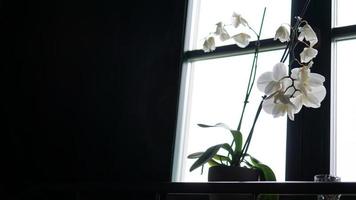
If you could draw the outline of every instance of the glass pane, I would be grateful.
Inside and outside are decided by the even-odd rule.
[[[207,166],[202,176],[199,169],[189,172],[190,165],[195,161],[187,159],[187,155],[192,153],[206,150],[209,147],[221,143],[230,143],[232,138],[229,132],[221,128],[213,128],[205,129],[197,126],[198,123],[209,124],[224,123],[236,130],[242,107],[251,64],[252,64],[253,54],[200,61],[192,63],[191,87],[190,94],[191,96],[187,113],[189,113],[187,124],[184,155],[182,157],[183,161],[181,181],[207,181]],[[262,162],[270,166],[275,172],[278,180],[283,181],[285,178],[285,161],[286,121],[286,117],[274,118],[262,111],[258,120],[250,146],[249,153],[254,156]],[[244,138],[246,138],[262,96],[255,86],[249,102],[242,127],[242,131]],[[274,64],[279,61],[283,51],[274,51],[272,52],[260,53],[259,60],[259,65],[257,76],[266,71],[271,71]]]
[[[233,12],[240,14],[249,22],[250,26],[258,32],[263,12],[265,6],[267,7],[266,16],[261,39],[269,38],[273,38],[276,30],[283,23],[290,23],[291,7],[291,0],[248,0],[250,1],[242,0],[213,0],[205,1],[201,0],[195,1],[193,0],[194,3],[191,27],[191,44],[189,49],[201,49],[205,37],[210,33],[215,31],[215,24],[221,21],[227,24],[231,24],[231,17]],[[223,44],[216,39],[216,45],[218,46],[232,44],[232,39],[223,43]],[[249,32],[252,37],[253,33]],[[256,37],[253,38],[255,41]]]
[[[341,181],[356,181],[356,174],[354,170],[356,169],[356,160],[354,154],[356,150],[356,136],[354,126],[353,126],[356,121],[356,109],[355,105],[354,84],[356,70],[354,58],[354,49],[356,49],[356,40],[347,40],[343,41],[337,42],[336,74],[336,96],[337,100],[336,107],[336,127],[337,139],[336,170],[337,176],[341,177]]]
[[[356,5],[356,1],[352,0],[333,0],[336,1],[334,4],[336,7],[335,12],[336,10],[336,26],[340,27],[341,26],[345,26],[352,25],[356,24],[356,11],[355,13]]]

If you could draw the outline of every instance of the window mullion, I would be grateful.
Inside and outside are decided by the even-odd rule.
[[[331,33],[331,37],[336,40],[341,41],[339,40],[352,39],[356,38],[356,25],[350,25],[352,26],[339,27],[333,28]]]
[[[305,19],[314,27],[319,39],[319,43],[314,47],[318,49],[318,55],[314,60],[313,71],[323,75],[326,79],[324,85],[327,91],[327,95],[322,103],[321,107],[317,109],[307,108],[303,108],[295,117],[295,122],[288,121],[287,140],[286,180],[313,180],[314,174],[329,173],[330,137],[330,98],[331,64],[330,60],[331,54],[331,0],[312,0],[304,16]],[[292,15],[293,17],[299,14],[307,0],[292,0]]]
[[[199,60],[216,58],[241,55],[253,53],[255,49],[254,42],[256,41],[252,41],[250,45],[245,48],[241,48],[234,44],[218,47],[217,47],[215,51],[207,53],[202,50],[197,50],[189,51],[185,52],[184,60],[187,61],[195,61]],[[260,52],[270,51],[283,49],[285,48],[285,44],[279,42],[272,39],[266,39],[260,41]]]

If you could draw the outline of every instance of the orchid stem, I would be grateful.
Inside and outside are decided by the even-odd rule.
[[[256,46],[255,50],[252,64],[248,83],[245,97],[238,126],[237,131],[241,130],[242,123],[246,108],[253,86],[255,82],[257,70],[257,64],[259,51],[260,43],[260,38],[262,31],[263,26],[266,13],[266,6],[264,9],[258,34],[254,31],[257,37]],[[241,155],[240,153],[235,161],[237,166],[240,166],[242,160],[239,158],[244,158],[244,150],[246,147],[248,148],[252,135],[251,130],[253,133],[253,129],[251,129],[250,133],[244,145],[244,146],[243,150]],[[235,143],[235,139],[234,141],[233,139],[232,144]],[[257,120],[258,116],[255,116],[256,120]],[[236,154],[239,152],[235,152]],[[256,123],[255,121],[254,124]]]
[[[257,43],[255,51],[251,69],[248,83],[245,97],[243,107],[240,118],[237,130],[240,131],[241,129],[243,119],[247,103],[253,87],[255,80],[257,67],[257,63],[259,50],[259,45],[260,37],[262,30],[263,25],[266,12],[266,7],[265,7],[263,12],[259,33],[255,35],[257,35]]]
[[[251,140],[254,130],[256,123],[262,109],[262,107],[264,100],[267,97],[265,96],[264,96],[260,103],[259,107],[258,108],[254,119],[253,124],[251,128],[249,133],[248,138],[247,138],[242,150],[242,154],[239,162],[240,164],[244,159],[248,150]]]

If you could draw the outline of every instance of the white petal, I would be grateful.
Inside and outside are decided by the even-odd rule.
[[[291,71],[291,78],[295,79],[299,79],[300,72],[302,68],[301,67],[299,68],[293,68]]]
[[[305,33],[303,32],[301,32],[298,37],[299,42],[300,41],[303,41],[305,37]],[[299,31],[301,31],[301,28],[299,28]]]
[[[216,24],[216,29],[215,33],[218,37],[219,35],[220,40],[224,42],[225,41],[228,39],[230,39],[230,36],[224,27],[224,24],[221,22],[220,22]]]
[[[320,87],[313,88],[313,91],[304,96],[303,100],[303,104],[307,107],[318,108],[320,107],[320,103],[322,102],[326,95],[326,90],[324,86],[320,86]]]
[[[303,92],[304,90],[304,84],[299,80],[294,80],[294,85],[296,89],[302,91],[300,92],[305,93]],[[292,94],[290,93],[289,93],[287,94]]]
[[[236,35],[235,35],[232,37],[235,41],[238,46],[242,48],[245,48],[249,43],[250,37],[251,39],[250,35],[249,35],[245,33],[240,33]]]
[[[277,117],[284,116],[287,109],[286,110],[286,105],[282,104],[276,104],[273,108],[272,113],[273,117]]]
[[[299,113],[303,105],[301,92],[300,95],[297,96],[293,98],[291,98],[291,102],[293,103],[295,107],[294,114],[295,114]]]
[[[280,81],[283,77],[287,76],[287,68],[284,63],[281,63],[281,62],[274,65],[273,70],[273,79],[276,81]]]
[[[320,107],[320,103],[317,98],[313,95],[311,94],[307,94],[309,95],[305,95],[303,99],[303,105],[305,105],[307,107],[318,108]]]
[[[296,101],[294,102],[298,104],[295,104],[292,102],[289,104],[288,105],[287,110],[288,118],[293,121],[294,121],[294,114],[298,113],[301,109],[302,105],[301,102],[302,101],[297,99],[299,98],[291,98],[291,100]]]
[[[325,82],[325,77],[317,73],[310,73],[309,76],[309,80],[308,84],[312,87],[317,87],[321,85],[323,85],[324,80]]]
[[[307,84],[310,74],[310,69],[307,69],[307,68],[303,66],[300,71],[299,78],[299,79],[303,84]]]
[[[234,12],[232,16],[232,25],[236,28],[241,25],[245,25],[244,26],[248,25],[247,21],[239,14],[238,14]]]
[[[274,40],[275,40],[279,39],[282,43],[284,42],[288,42],[290,39],[290,35],[289,28],[285,27],[287,26],[281,25],[277,30],[275,34]]]
[[[266,87],[264,91],[264,92],[266,95],[270,95],[274,93],[282,88],[281,84],[278,82],[273,81],[269,83]]]
[[[313,66],[314,62],[312,61],[310,61],[307,66],[309,69]]]
[[[279,101],[283,104],[292,104],[293,106],[292,102],[291,102],[289,97],[285,95],[281,94],[283,95],[279,95],[278,97]]]
[[[290,78],[286,79],[283,79],[282,85],[283,84],[282,90],[286,92],[283,92],[286,94],[284,95],[291,96],[293,94],[295,94],[295,89],[293,87],[289,87],[292,86],[293,82]],[[296,84],[295,82],[294,85]]]
[[[262,107],[265,112],[269,114],[272,114],[273,109],[275,105],[273,96],[272,98],[266,99],[264,101],[262,105],[264,107]]]
[[[310,42],[310,46],[313,47],[318,41],[317,37],[314,31],[309,24],[307,24],[302,27],[301,27],[298,29],[300,33],[299,37],[298,35],[298,40],[303,41],[305,38],[305,40]]]
[[[220,127],[224,128],[228,130],[232,130],[229,126],[223,123],[218,123],[214,126],[216,127]]]
[[[310,47],[311,48],[304,48],[303,52],[301,53],[300,54],[300,58],[302,63],[307,63],[314,58],[315,58],[318,53],[319,52],[315,49]]]
[[[272,81],[273,81],[273,79],[272,72],[266,72],[262,74],[261,74],[257,80],[257,88],[262,92],[264,92],[267,85]]]
[[[291,110],[287,110],[288,118],[292,121],[294,121],[294,112]]]
[[[228,33],[225,29],[223,29],[220,35],[220,37],[219,37],[222,42],[226,41],[226,40],[230,39],[230,35]]]
[[[281,92],[280,94],[275,96],[271,98],[265,99],[263,103],[263,109],[266,113],[271,114],[276,118],[277,117],[284,116],[287,111],[289,116],[293,121],[295,110],[298,109],[291,101],[287,100],[289,102],[286,104],[282,103],[278,103],[279,100],[275,100],[280,97],[284,96]]]
[[[312,28],[309,24],[307,24],[303,27],[304,29],[305,35],[305,39],[310,42],[310,45],[313,46],[318,42],[318,40],[316,34]]]
[[[204,41],[203,48],[204,52],[208,52],[216,50],[215,49],[215,41],[214,37],[210,37],[208,38]]]
[[[216,25],[216,29],[215,33],[216,35],[220,35],[222,33],[224,28],[224,24],[222,22],[218,22]]]
[[[319,86],[321,87],[313,88],[312,94],[317,98],[319,102],[322,102],[326,95],[326,88],[323,86]]]

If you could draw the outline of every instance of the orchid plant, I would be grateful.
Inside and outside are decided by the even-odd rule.
[[[318,108],[326,95],[326,90],[323,84],[325,80],[324,76],[316,73],[312,73],[311,69],[314,63],[313,60],[317,55],[319,51],[314,47],[318,42],[317,36],[310,24],[301,17],[295,17],[295,22],[293,26],[287,24],[283,24],[276,30],[274,39],[286,44],[284,52],[279,62],[274,65],[270,71],[262,73],[257,79],[257,88],[264,94],[258,107],[251,127],[248,135],[244,143],[241,131],[241,127],[245,111],[256,77],[257,64],[260,44],[260,37],[266,10],[265,8],[260,27],[258,32],[253,29],[245,18],[234,12],[231,18],[231,23],[227,24],[220,22],[217,23],[215,32],[211,33],[205,38],[203,46],[204,52],[210,52],[215,50],[215,39],[218,38],[223,42],[232,39],[241,49],[249,46],[251,37],[249,32],[256,35],[257,39],[254,43],[254,55],[245,97],[241,114],[237,129],[232,129],[223,123],[219,123],[214,125],[198,124],[201,128],[220,127],[226,129],[232,134],[233,141],[230,144],[226,143],[215,145],[202,152],[193,153],[187,157],[191,159],[197,159],[190,168],[190,171],[194,170],[207,164],[211,166],[221,165],[246,167],[260,171],[261,180],[275,181],[276,179],[272,169],[247,153],[257,120],[262,110],[274,117],[279,117],[287,115],[290,120],[294,121],[294,115],[298,113],[303,107]],[[242,30],[245,30],[231,36],[227,30],[227,26]],[[302,47],[302,50],[297,57],[295,51]]]

